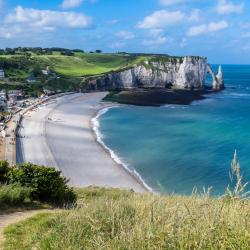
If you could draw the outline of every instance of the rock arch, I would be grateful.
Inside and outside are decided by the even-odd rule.
[[[216,90],[220,90],[224,88],[224,82],[223,77],[222,68],[223,67],[219,66],[218,73],[216,76],[210,64],[207,64],[207,69],[208,73],[212,76],[213,81],[212,86],[213,90],[218,91]]]

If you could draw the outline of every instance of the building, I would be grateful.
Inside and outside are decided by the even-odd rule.
[[[46,69],[47,70],[42,70],[43,75],[51,75],[52,73],[50,69],[49,68],[48,66]]]
[[[3,69],[0,69],[0,78],[5,78],[5,73]]]
[[[0,110],[1,112],[6,110],[7,106],[7,102],[6,99],[5,99],[1,97],[0,98]]]
[[[23,98],[23,91],[21,90],[9,90],[8,92],[8,96],[9,100],[12,99],[15,103],[15,101],[22,100]]]
[[[7,104],[6,91],[2,90],[4,91],[0,91],[0,111],[5,111],[7,107]]]
[[[34,75],[30,75],[27,79],[27,82],[32,83],[36,82],[37,79],[36,78]]]

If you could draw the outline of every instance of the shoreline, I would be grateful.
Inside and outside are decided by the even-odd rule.
[[[114,104],[109,104],[108,106],[102,107],[96,111],[96,112],[91,119],[90,122],[93,134],[95,138],[96,143],[104,149],[104,150],[109,156],[118,166],[124,170],[130,175],[140,184],[145,188],[147,192],[151,192],[155,193],[155,192],[143,179],[139,173],[135,170],[133,170],[126,165],[117,155],[114,151],[105,144],[102,139],[102,135],[99,129],[100,127],[99,118],[109,111],[110,109],[115,108],[121,107],[124,105]]]
[[[142,181],[137,177],[114,160],[109,153],[98,141],[93,129],[91,121],[101,109],[106,108],[101,102],[106,93],[100,92],[95,93],[75,94],[69,97],[62,97],[60,101],[43,106],[25,116],[22,122],[23,127],[20,132],[20,141],[18,151],[20,161],[30,162],[39,165],[52,166],[55,161],[59,169],[67,179],[70,179],[70,185],[76,187],[83,187],[94,186],[118,188],[129,190],[133,189],[136,192],[149,192],[151,189],[146,188]]]

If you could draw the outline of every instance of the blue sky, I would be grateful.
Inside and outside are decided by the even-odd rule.
[[[0,47],[30,46],[79,48],[87,51],[101,49],[106,52],[126,51],[131,52],[165,53],[173,55],[196,55],[207,56],[211,63],[227,63],[250,64],[250,1],[244,0],[117,0],[40,0],[33,1],[28,0],[0,0]]]

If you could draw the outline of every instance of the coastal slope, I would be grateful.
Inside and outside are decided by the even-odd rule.
[[[77,187],[83,187],[93,185],[108,187],[131,188],[138,192],[143,192],[147,190],[136,178],[122,167],[113,161],[108,153],[97,142],[91,126],[91,120],[100,109],[104,107],[100,102],[104,97],[108,93],[102,92],[97,93],[81,94],[75,94],[59,98],[56,102],[41,107],[37,110],[29,113],[23,119],[19,133],[17,153],[19,163],[24,161],[47,166],[54,166],[61,170],[64,175],[70,179],[70,185]]]

